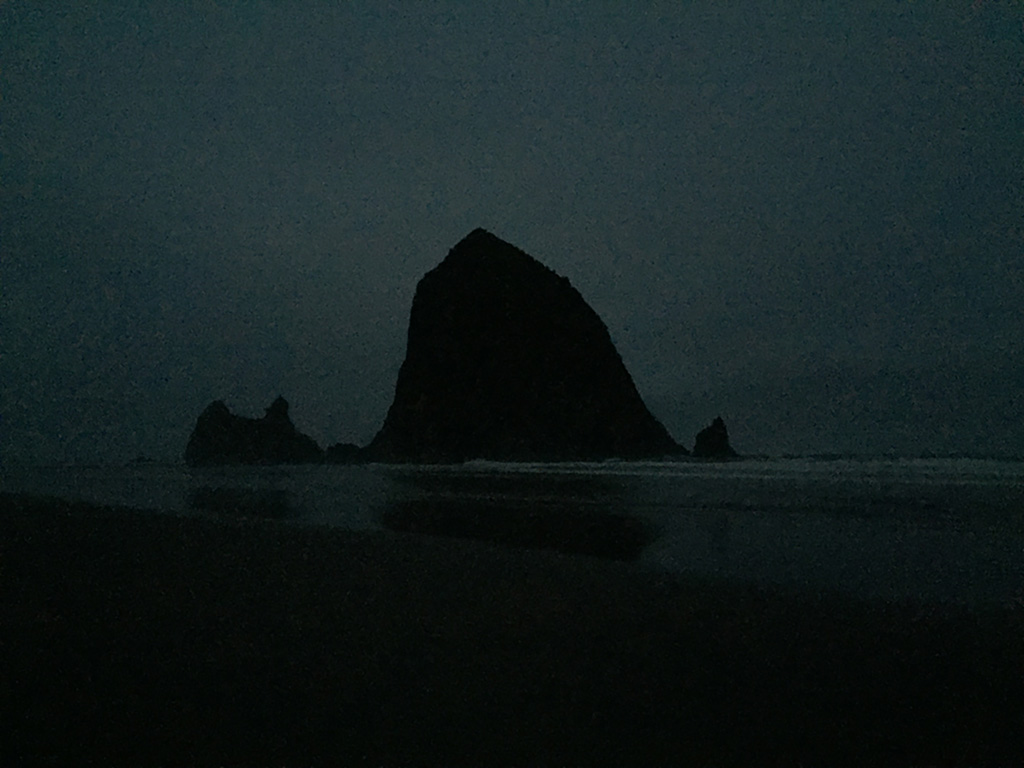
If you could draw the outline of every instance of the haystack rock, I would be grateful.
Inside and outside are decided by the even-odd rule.
[[[452,462],[479,458],[498,460],[564,460],[653,457],[685,452],[647,409],[611,340],[605,325],[568,281],[517,248],[479,228],[457,243],[444,260],[419,281],[411,310],[406,357],[400,369],[394,399],[382,428],[368,448],[368,455],[378,461]]]
[[[693,456],[700,458],[714,458],[718,459],[735,458],[739,455],[734,451],[729,442],[727,429],[721,417],[716,417],[710,425],[696,434]]]
[[[298,431],[288,417],[288,402],[279,396],[266,411],[262,418],[251,419],[233,414],[222,401],[214,401],[199,416],[186,448],[185,459],[189,465],[313,463],[323,460],[323,453],[314,440]]]

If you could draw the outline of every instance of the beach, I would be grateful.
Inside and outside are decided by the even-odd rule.
[[[1016,603],[964,606],[891,603],[666,574],[628,562],[409,533],[343,530],[291,525],[276,520],[179,516],[0,494],[0,677],[4,764],[290,765],[775,763],[1006,764],[1024,759],[1024,607]]]

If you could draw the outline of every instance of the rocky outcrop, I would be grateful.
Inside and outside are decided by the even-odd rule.
[[[288,403],[283,397],[279,397],[267,408],[264,417],[254,419],[233,415],[222,401],[214,401],[199,416],[185,451],[185,461],[192,466],[232,464],[314,463],[323,460],[323,453],[313,439],[296,430],[288,415]]]
[[[326,451],[325,460],[330,463],[345,464],[349,464],[366,463],[369,458],[365,449],[355,444],[349,443],[337,443],[328,447]]]
[[[517,248],[478,228],[454,247],[444,260],[419,281],[411,310],[406,357],[400,369],[394,399],[382,427],[367,451],[377,461],[458,461],[476,458],[503,460],[558,460],[651,457],[683,452],[646,407],[600,319],[568,281]]]
[[[735,458],[739,455],[734,451],[729,442],[727,429],[721,417],[716,417],[710,425],[696,434],[693,456],[699,458],[709,458],[720,459]]]

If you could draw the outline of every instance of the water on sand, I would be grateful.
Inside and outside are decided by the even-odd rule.
[[[643,567],[814,590],[835,590],[872,598],[976,603],[1020,601],[1024,582],[1024,463],[962,459],[866,460],[771,459],[718,464],[694,462],[625,462],[538,464],[478,462],[449,466],[329,466],[188,468],[182,465],[142,464],[125,467],[4,467],[0,489],[183,514],[267,517],[285,524],[333,526],[357,530],[383,529],[476,539],[499,545],[551,549],[571,554],[637,561]]]

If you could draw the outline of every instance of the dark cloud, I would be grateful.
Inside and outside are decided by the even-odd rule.
[[[911,450],[1024,452],[1020,371],[1024,274],[1024,187],[1019,170],[1024,118],[1022,14],[1017,4],[863,3],[808,6],[766,2],[645,5],[641,10],[524,6],[512,11],[461,4],[344,6],[82,3],[64,9],[9,1],[2,5],[2,255],[3,453],[11,457],[73,459],[179,454],[196,413],[214,397],[256,414],[280,391],[291,400],[296,424],[323,442],[368,441],[383,419],[402,357],[408,310],[417,279],[473,227],[485,226],[568,276],[605,320],[643,394],[676,437],[686,443],[709,418],[722,411],[738,448],[749,451]]]

